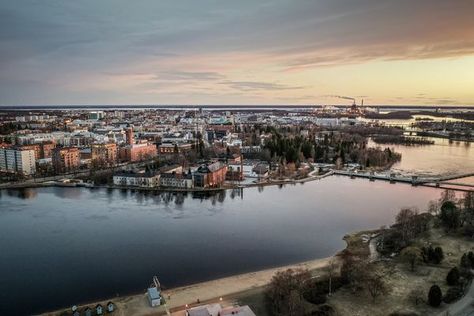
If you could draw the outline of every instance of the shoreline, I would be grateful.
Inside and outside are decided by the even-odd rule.
[[[110,185],[95,185],[89,186],[81,184],[68,183],[66,184],[54,181],[38,182],[27,182],[15,184],[16,183],[0,184],[0,189],[24,189],[33,188],[52,187],[75,188],[103,189],[126,190],[132,190],[154,192],[188,192],[192,193],[197,192],[217,192],[225,190],[257,187],[264,186],[269,186],[289,184],[303,183],[311,181],[319,180],[334,174],[335,172],[331,171],[324,174],[315,176],[314,175],[299,179],[272,180],[256,183],[240,184],[228,185],[216,188],[183,188],[161,187],[154,187],[150,188],[146,187],[122,186]]]
[[[188,306],[198,305],[198,299],[201,305],[206,302],[221,302],[224,297],[226,302],[234,300],[238,295],[262,288],[269,284],[274,274],[279,271],[284,271],[288,269],[296,269],[300,268],[307,269],[312,273],[313,277],[320,277],[331,262],[335,262],[338,266],[340,263],[339,255],[342,250],[331,256],[278,267],[224,277],[164,290],[163,291],[163,297],[166,301],[166,304],[158,307],[150,307],[147,298],[146,293],[140,293],[116,297],[84,304],[78,305],[79,310],[88,306],[92,308],[99,304],[106,305],[110,300],[117,306],[114,315],[167,315],[166,308],[173,312],[179,311]],[[70,311],[70,307],[39,314],[45,316],[53,316],[60,315],[66,311]]]

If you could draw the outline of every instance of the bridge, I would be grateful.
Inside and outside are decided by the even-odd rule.
[[[385,181],[389,181],[390,183],[394,183],[398,182],[410,184],[414,186],[420,185],[433,187],[446,188],[462,191],[474,191],[474,184],[455,182],[450,182],[453,180],[465,178],[474,176],[474,172],[447,175],[436,177],[419,177],[418,175],[406,176],[399,176],[394,173],[386,174],[375,174],[374,172],[362,173],[350,171],[335,170],[332,172],[336,175],[349,176],[352,178],[365,178],[371,181],[380,180]]]

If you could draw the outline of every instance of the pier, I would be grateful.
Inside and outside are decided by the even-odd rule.
[[[405,176],[399,176],[393,173],[389,174],[377,174],[373,172],[367,173],[361,173],[349,171],[338,170],[334,170],[333,174],[337,175],[348,176],[352,178],[365,178],[371,181],[379,180],[388,181],[391,183],[397,183],[397,182],[410,184],[414,186],[420,185],[425,186],[443,188],[447,188],[460,191],[474,191],[474,184],[461,183],[451,182],[452,180],[461,179],[474,176],[474,172],[455,174],[437,177],[421,177],[417,175]]]

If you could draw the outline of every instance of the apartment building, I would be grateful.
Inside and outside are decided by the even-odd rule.
[[[30,175],[36,173],[36,165],[35,150],[22,149],[16,148],[0,148],[0,171],[12,172],[26,175]]]

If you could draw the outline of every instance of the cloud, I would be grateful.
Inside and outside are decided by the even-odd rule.
[[[244,81],[224,81],[219,83],[228,86],[234,89],[245,91],[259,90],[264,91],[289,90],[303,89],[303,86],[294,86],[276,83],[268,82]]]
[[[214,72],[200,72],[178,71],[165,71],[157,74],[156,78],[160,80],[188,80],[199,81],[203,80],[207,81],[210,80],[218,80],[223,79],[226,77],[220,73]]]
[[[32,103],[41,102],[77,103],[95,96],[99,98],[97,102],[107,102],[107,92],[111,100],[136,98],[137,104],[150,99],[148,91],[160,91],[162,95],[181,93],[200,98],[199,89],[204,89],[224,98],[213,84],[238,92],[258,93],[266,91],[280,91],[289,94],[307,89],[310,85],[292,84],[309,78],[307,74],[294,82],[296,74],[312,70],[381,61],[422,60],[459,57],[474,55],[474,0],[403,0],[391,1],[369,0],[259,0],[222,1],[208,0],[159,1],[97,0],[69,1],[6,0],[0,2],[0,102],[9,103],[25,102]],[[328,90],[339,91],[337,79],[333,79]],[[362,92],[347,91],[355,95]],[[325,79],[319,78],[323,87]]]

